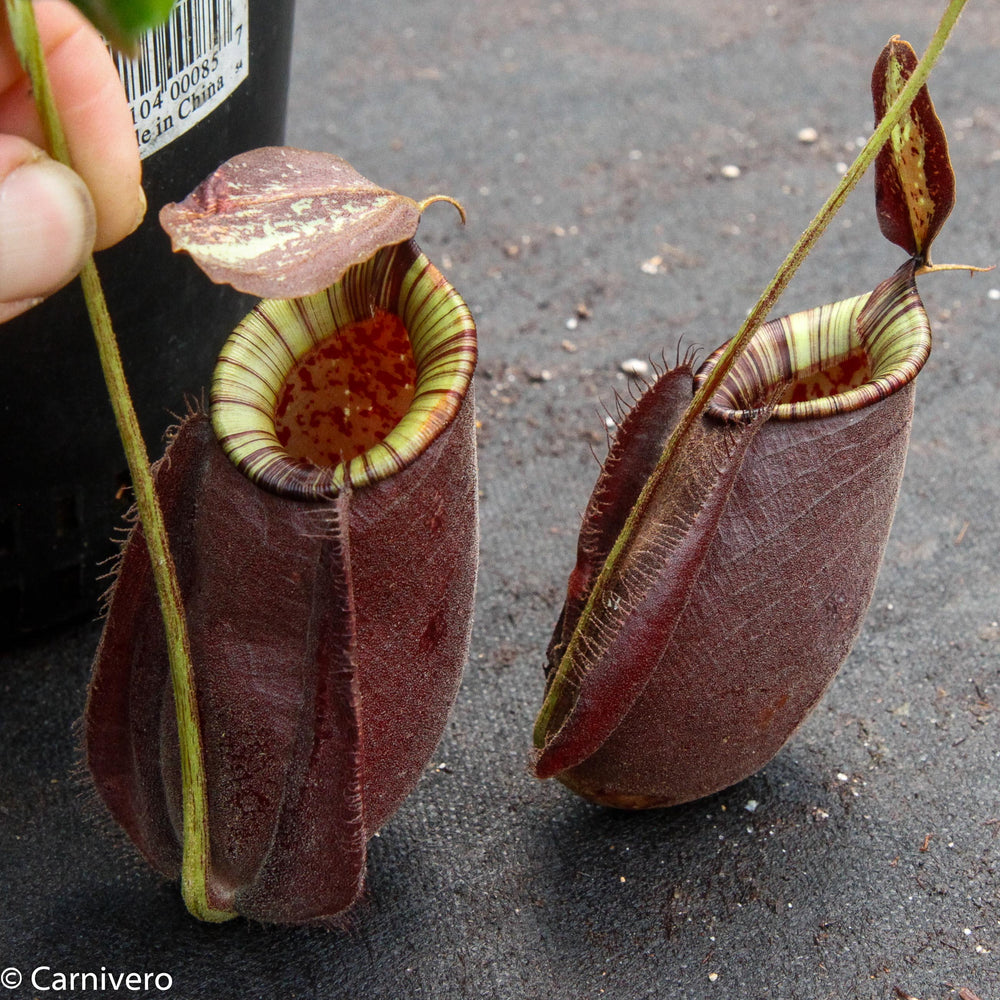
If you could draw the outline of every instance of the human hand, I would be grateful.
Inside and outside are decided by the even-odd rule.
[[[18,315],[74,278],[91,252],[112,245],[137,228],[145,212],[139,154],[130,112],[115,66],[101,37],[75,8],[64,0],[44,0],[36,4],[36,17],[53,90],[75,171],[56,162],[43,153],[44,137],[27,78],[14,50],[4,13],[0,12],[0,279],[0,323]]]

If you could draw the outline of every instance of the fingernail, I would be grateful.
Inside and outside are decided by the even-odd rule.
[[[146,214],[148,206],[147,199],[143,188],[140,184],[138,191],[138,204],[135,222],[131,231],[134,232],[142,222]]]
[[[33,297],[4,303],[0,301],[0,324],[3,324],[44,301],[43,297]]]
[[[90,194],[83,182],[72,170],[48,158],[39,158],[16,168],[0,184],[0,302],[7,303],[44,296],[59,288],[77,274],[93,247],[96,225],[95,211]]]

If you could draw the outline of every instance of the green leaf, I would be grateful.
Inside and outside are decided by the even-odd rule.
[[[160,211],[160,224],[171,237],[174,251],[186,251],[214,282],[231,284],[239,290],[266,298],[294,298],[315,294],[336,282],[350,267],[370,259],[380,248],[404,242],[415,234],[423,208],[436,198],[420,203],[373,184],[338,156],[286,147],[266,147],[241,154],[226,162],[182,202],[168,204]]]
[[[71,0],[115,47],[128,51],[132,50],[140,37],[150,29],[166,21],[174,5],[174,0]]]

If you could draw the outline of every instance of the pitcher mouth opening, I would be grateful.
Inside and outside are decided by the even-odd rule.
[[[876,403],[913,380],[928,357],[931,344],[930,326],[914,282],[915,262],[910,260],[871,293],[768,321],[758,330],[705,409],[712,416],[725,421],[751,420],[772,393],[779,390],[779,398],[770,415],[781,420],[817,418],[854,410]],[[710,355],[695,376],[696,387],[705,380],[727,346],[723,345]]]
[[[236,328],[222,349],[213,377],[211,396],[213,425],[221,445],[234,464],[255,483],[279,495],[299,500],[327,500],[345,488],[358,489],[394,475],[420,455],[453,419],[469,388],[476,360],[476,330],[470,311],[456,291],[412,242],[384,248],[323,292],[301,299],[263,300]]]

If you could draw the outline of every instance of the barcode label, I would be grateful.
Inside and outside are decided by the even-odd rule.
[[[164,25],[149,32],[141,41],[137,55],[130,59],[119,53],[115,54],[116,63],[130,106],[141,156],[146,157],[182,135],[224,102],[248,75],[249,63],[247,0],[178,0],[169,19]]]

